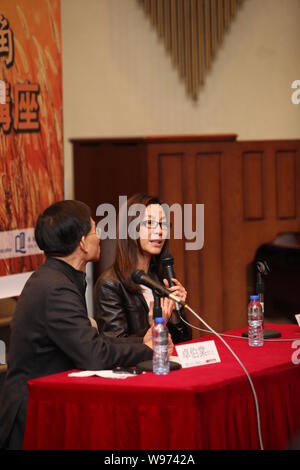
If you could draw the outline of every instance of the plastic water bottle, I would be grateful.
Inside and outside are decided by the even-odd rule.
[[[164,375],[169,373],[170,368],[168,350],[168,331],[164,323],[164,319],[161,317],[157,317],[153,319],[155,323],[152,329],[153,356],[152,364],[153,372],[158,375]]]
[[[263,316],[262,307],[259,301],[259,296],[257,295],[250,296],[250,301],[248,305],[248,340],[249,346],[253,346],[255,347],[259,346],[263,346],[264,342]]]

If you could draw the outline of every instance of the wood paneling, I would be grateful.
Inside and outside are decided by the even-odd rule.
[[[263,157],[263,153],[245,152],[243,155],[243,190],[244,212],[244,220],[259,220],[264,218],[264,178]]]
[[[118,213],[119,201],[119,195],[126,195],[129,197],[134,194],[145,191],[147,184],[147,163],[144,153],[145,149],[143,143],[135,140],[125,139],[111,141],[107,140],[84,139],[73,142],[74,166],[74,176],[75,198],[83,201],[91,207],[93,217],[98,222],[99,218],[96,217],[97,206],[103,203],[108,203],[113,205]],[[94,263],[94,275],[96,277],[111,264],[114,246],[114,242],[109,240],[102,240],[101,245],[101,258],[100,263]]]
[[[186,135],[120,139],[74,140],[75,197],[89,203],[94,213],[98,204],[102,202],[118,203],[118,195],[129,195],[142,191],[158,195],[169,204],[177,203],[181,205],[203,203],[205,207],[204,227],[205,231],[204,248],[199,251],[186,251],[185,240],[171,240],[171,250],[175,260],[175,272],[188,290],[188,303],[213,326],[219,330],[246,326],[248,295],[255,293],[255,286],[247,284],[247,274],[260,246],[275,239],[278,233],[300,231],[300,198],[298,184],[300,177],[300,141],[264,141],[238,142],[233,135],[202,136]],[[198,321],[188,314],[189,320],[197,326]]]
[[[204,234],[204,247],[199,253],[195,252],[195,258],[197,255],[199,259],[201,276],[199,279],[199,291],[201,298],[201,309],[203,318],[210,322],[211,326],[221,331],[223,327],[223,323],[219,313],[222,308],[223,294],[222,265],[223,254],[222,251],[222,234],[223,230],[222,217],[221,176],[221,153],[197,153],[197,171],[196,175],[197,195],[197,203],[205,204]],[[211,286],[214,286],[214,292],[211,296],[212,291]]]
[[[184,207],[184,173],[183,154],[158,154],[159,164],[159,193],[163,201],[171,208],[173,204],[179,204],[181,209]],[[182,232],[180,238],[178,238],[179,232],[182,225],[182,220],[183,214],[178,214],[174,219],[174,212],[171,210],[170,219],[172,226],[170,242],[170,251],[176,254],[176,274],[182,283],[185,284],[185,257],[183,236]],[[177,234],[177,239],[174,238],[174,229]]]
[[[277,215],[278,219],[294,219],[297,215],[297,186],[296,155],[296,151],[280,151],[276,153],[276,171]]]

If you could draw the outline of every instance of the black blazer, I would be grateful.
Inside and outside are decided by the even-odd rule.
[[[72,369],[94,370],[109,369],[118,365],[128,366],[152,358],[152,350],[143,344],[129,344],[121,340],[108,338],[98,334],[97,330],[91,326],[87,313],[85,298],[85,274],[74,269],[70,265],[58,260],[49,258],[28,280],[19,299],[12,322],[12,326],[7,375],[0,402],[0,448],[5,445],[14,425],[18,412],[26,413],[28,395],[27,388],[27,380]]]
[[[116,277],[112,268],[108,268],[98,279],[95,285],[94,292],[94,315],[98,325],[99,330],[109,337],[124,337],[130,342],[142,341],[143,337],[149,328],[149,323],[148,319],[149,309],[146,301],[144,297],[141,293],[132,293],[127,290],[121,280]],[[174,344],[192,339],[191,330],[181,319],[178,323],[172,323],[170,319],[167,325]],[[152,269],[151,275],[155,280],[159,281],[158,275]]]

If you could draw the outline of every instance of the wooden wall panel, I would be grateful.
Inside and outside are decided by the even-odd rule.
[[[180,139],[166,137],[159,139],[157,138],[147,146],[148,178],[148,192],[151,194],[159,194],[169,205],[173,202],[188,203],[195,205],[197,201],[196,186],[196,159],[197,147],[190,143],[191,137],[179,138]],[[170,250],[174,257],[175,263],[175,272],[181,282],[183,282],[188,292],[188,301],[198,313],[203,311],[200,304],[202,288],[199,261],[199,252],[185,250],[185,240],[171,240]],[[196,326],[200,326],[198,321],[190,312],[186,312],[186,316],[189,321]],[[199,333],[194,330],[194,336],[198,337]],[[183,273],[182,265],[185,268]],[[161,140],[160,144],[156,140]]]
[[[264,179],[263,156],[263,152],[245,152],[242,157],[243,159],[243,191],[244,213],[244,220],[258,220],[264,218]]]
[[[297,192],[296,152],[294,151],[280,151],[276,153],[276,169],[277,203],[277,215],[278,219],[295,219],[297,215]]]
[[[191,250],[185,250],[185,267],[186,271],[185,275],[186,287],[188,293],[187,302],[201,317],[204,313],[203,308],[203,284],[202,267],[200,261],[200,253],[202,252]],[[199,195],[197,189],[197,151],[200,149],[194,145],[187,145],[184,163],[185,163],[185,203],[192,204],[194,209],[197,203],[202,203],[203,201],[199,200]],[[203,326],[195,316],[186,310],[186,317],[192,325],[203,328]],[[199,331],[195,330],[193,332],[194,337],[198,337],[200,335]],[[195,225],[195,210],[193,210],[193,230]]]
[[[224,291],[223,302],[223,326],[224,330],[231,328],[232,325],[243,326],[246,324],[247,293],[247,265],[253,261],[255,253],[255,249],[252,250],[251,240],[257,241],[255,237],[257,230],[257,225],[262,221],[252,220],[245,220],[244,215],[243,158],[243,154],[251,150],[256,151],[260,149],[240,148],[239,143],[235,143],[224,153],[222,163],[223,193],[222,191],[223,212],[223,235],[222,239],[223,247],[223,259],[222,263],[223,267],[223,287]],[[249,233],[252,229],[252,234],[249,238]]]
[[[219,313],[222,309],[223,295],[222,264],[223,255],[222,248],[222,239],[223,227],[222,222],[221,169],[221,161],[222,157],[220,153],[197,153],[197,160],[196,184],[197,190],[197,202],[205,204],[204,233],[204,248],[199,252],[194,252],[195,259],[197,256],[200,264],[199,290],[201,299],[201,313],[204,319],[209,322],[211,326],[221,331],[223,327],[223,322]]]
[[[295,232],[300,230],[300,220],[299,216],[293,219],[279,219],[277,215],[278,185],[276,181],[276,155],[279,149],[285,148],[285,151],[294,151],[298,160],[300,147],[299,141],[295,147],[295,142],[266,141],[254,142],[238,142],[232,146],[231,155],[225,154],[223,161],[224,197],[224,253],[223,270],[224,292],[224,307],[223,315],[225,328],[230,328],[234,325],[243,327],[246,323],[246,309],[249,296],[255,293],[255,271],[252,266],[258,248],[265,243],[271,243],[279,233],[291,231]],[[254,154],[256,161],[250,171],[256,173],[263,173],[262,184],[257,185],[262,187],[263,196],[257,197],[260,202],[264,196],[264,217],[244,218],[244,206],[243,202],[245,191],[244,185],[245,163],[245,153],[251,159]],[[258,215],[261,211],[262,204],[254,200],[252,207],[257,208],[251,214]],[[291,164],[289,160],[287,173],[291,175]],[[261,164],[259,155],[263,155],[263,164]],[[299,194],[295,205],[299,207]],[[270,317],[273,312],[267,312]],[[282,179],[280,183],[282,191]],[[297,169],[297,179],[299,177]]]
[[[175,203],[180,204],[182,209],[184,205],[184,169],[183,154],[158,154],[159,164],[159,194],[165,203],[166,202],[170,207]],[[182,283],[185,284],[185,264],[184,239],[174,239],[174,214],[171,212],[171,220],[172,226],[170,244],[170,253],[176,253],[176,274]],[[182,226],[183,214],[181,220],[178,217],[175,222]]]
[[[280,232],[300,232],[300,197],[298,183],[300,179],[300,141],[265,141],[237,142],[234,135],[204,136],[163,136],[139,138],[74,140],[75,197],[88,203],[94,210],[100,202],[113,202],[118,200],[118,195],[142,191],[162,197],[168,204],[205,203],[205,231],[204,248],[199,251],[185,251],[184,240],[171,241],[171,250],[175,260],[175,270],[179,279],[184,283],[189,293],[188,303],[213,326],[220,330],[246,326],[248,295],[255,293],[255,286],[247,277],[254,260],[256,251],[262,244],[272,242]],[[187,315],[190,321],[197,324],[192,315]]]
[[[100,219],[96,217],[96,210],[99,204],[108,203],[113,205],[118,213],[119,195],[126,195],[129,197],[136,193],[145,191],[147,184],[147,166],[144,143],[140,141],[129,139],[116,139],[112,141],[103,139],[81,139],[73,141],[75,199],[83,201],[91,207],[92,215],[97,223]],[[94,263],[94,275],[96,277],[111,264],[113,257],[114,241],[106,240],[101,240],[101,256],[100,263]],[[139,177],[135,177],[138,173]]]

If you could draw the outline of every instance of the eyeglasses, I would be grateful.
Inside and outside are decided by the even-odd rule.
[[[171,227],[172,226],[165,221],[158,221],[153,219],[149,219],[142,222],[140,223],[149,230],[154,230],[158,228],[159,225],[161,229],[163,231],[168,231]]]

